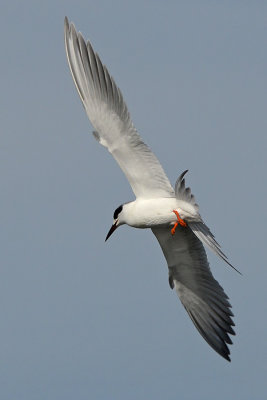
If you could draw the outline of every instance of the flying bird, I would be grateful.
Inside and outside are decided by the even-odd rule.
[[[178,178],[173,188],[157,158],[143,141],[134,126],[121,92],[89,41],[85,42],[81,32],[77,33],[74,25],[65,18],[64,28],[65,46],[68,62],[75,85],[87,114],[94,128],[93,134],[100,144],[107,148],[115,159],[126,176],[136,197],[134,201],[121,204],[114,212],[112,225],[107,235],[106,241],[118,227],[124,224],[137,228],[150,228],[160,244],[168,265],[168,278],[170,287],[175,290],[197,329],[210,346],[226,360],[230,361],[228,344],[232,344],[229,334],[234,335],[231,305],[223,289],[213,276],[210,269],[203,243],[207,246],[228,264],[232,267],[215,238],[200,216],[199,207],[190,188],[185,186],[185,170]]]

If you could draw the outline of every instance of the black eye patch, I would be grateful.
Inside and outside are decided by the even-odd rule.
[[[113,219],[117,219],[119,214],[122,210],[122,205],[120,205],[115,211],[113,217],[115,218]]]

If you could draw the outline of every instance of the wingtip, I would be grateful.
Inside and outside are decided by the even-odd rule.
[[[226,361],[231,362],[230,354],[230,350],[226,343],[224,341],[223,345],[224,344],[222,348],[220,349],[218,349],[214,348],[215,351],[222,357],[226,360]],[[227,343],[231,345],[233,343]]]
[[[64,28],[67,29],[69,28],[69,22],[67,16],[65,16],[64,21]]]
[[[65,34],[74,35],[72,36],[78,35],[76,31],[76,30],[75,26],[73,22],[69,22],[68,18],[69,17],[65,16],[64,21],[64,28]]]
[[[231,362],[230,353],[230,351],[227,345],[226,348],[226,349],[220,352],[217,353],[223,357],[223,358],[229,362]]]

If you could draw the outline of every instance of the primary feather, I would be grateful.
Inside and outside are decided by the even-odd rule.
[[[228,334],[235,334],[232,328],[234,324],[231,318],[233,316],[228,298],[223,289],[214,278],[210,270],[206,254],[201,241],[197,238],[189,227],[184,228],[180,226],[176,229],[175,237],[170,236],[168,227],[163,227],[153,228],[152,231],[156,237],[162,249],[168,265],[170,286],[175,289],[181,301],[193,322],[200,333],[213,349],[230,362],[229,352],[227,345],[232,343]]]
[[[128,110],[121,93],[107,69],[102,63],[99,57],[92,47],[89,41],[86,43],[80,33],[77,33],[73,24],[69,24],[67,18],[65,18],[64,33],[65,31],[65,46],[70,69],[77,89],[87,114],[95,130],[94,134],[100,143],[106,147],[116,160],[128,179],[134,193],[138,197],[148,198],[163,197],[172,197],[174,193],[173,189],[161,165],[156,157],[148,147],[142,140],[132,122]]]

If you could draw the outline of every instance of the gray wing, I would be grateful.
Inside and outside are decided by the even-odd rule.
[[[108,149],[118,163],[128,180],[136,197],[152,198],[155,197],[170,197],[174,196],[174,191],[161,165],[153,153],[143,141],[137,132],[131,120],[128,110],[121,93],[107,69],[102,63],[99,57],[92,47],[89,41],[86,43],[82,37],[81,33],[77,33],[73,24],[69,24],[67,18],[65,18],[64,30],[66,54],[73,79],[87,114],[95,130],[94,134],[97,140]]]
[[[202,244],[189,227],[185,227],[178,226],[174,236],[171,235],[170,228],[153,228],[152,231],[156,237],[161,247],[168,264],[170,286],[175,289],[181,301],[193,322],[200,333],[210,346],[224,358],[230,361],[230,352],[227,344],[232,344],[229,334],[234,335],[231,307],[228,298],[223,289],[214,278],[210,270],[206,254]]]

